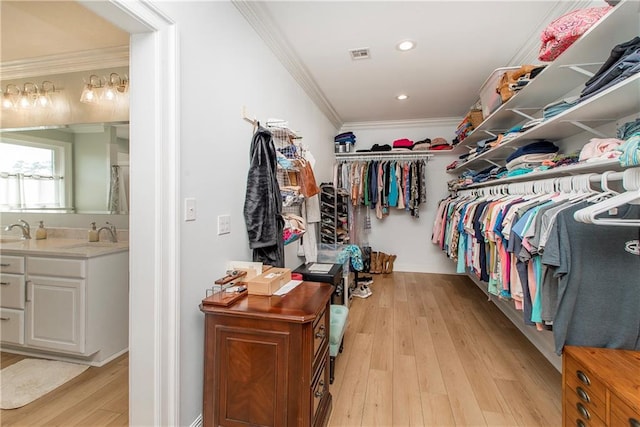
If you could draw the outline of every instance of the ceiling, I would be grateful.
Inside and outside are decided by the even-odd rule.
[[[234,0],[234,4],[316,103],[334,124],[456,118],[462,116],[477,99],[479,89],[488,75],[498,67],[535,61],[541,31],[549,22],[568,11],[593,3],[605,6],[604,1],[456,1],[248,1]],[[2,63],[58,54],[128,45],[128,35],[74,1],[4,1],[0,2],[2,41],[0,59]],[[370,59],[352,60],[348,51],[355,48],[369,48]],[[396,49],[397,42],[410,38],[418,44],[414,50],[403,52]],[[409,95],[405,102],[394,99],[400,92]]]

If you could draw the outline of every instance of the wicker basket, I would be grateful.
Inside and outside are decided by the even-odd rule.
[[[478,127],[482,122],[483,121],[483,117],[482,110],[470,110],[468,114],[467,113],[467,118],[472,125],[474,129]]]

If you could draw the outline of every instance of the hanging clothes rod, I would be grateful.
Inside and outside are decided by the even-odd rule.
[[[435,155],[431,154],[425,153],[406,153],[398,152],[391,154],[388,152],[379,152],[379,154],[373,153],[362,154],[358,153],[351,154],[347,153],[335,153],[336,161],[341,162],[366,161],[381,160],[427,160]]]

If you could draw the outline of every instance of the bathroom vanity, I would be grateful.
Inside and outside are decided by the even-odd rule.
[[[2,351],[73,361],[101,366],[128,350],[129,298],[129,259],[128,242],[88,242],[76,239],[48,239],[7,242],[2,243],[0,251],[0,344]]]

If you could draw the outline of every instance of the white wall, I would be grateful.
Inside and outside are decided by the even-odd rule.
[[[288,120],[292,128],[298,130],[318,161],[317,174],[319,180],[328,178],[333,156],[333,140],[336,130],[288,73],[232,4],[225,2],[160,2],[156,5],[175,21],[178,29],[180,76],[179,91],[180,95],[181,197],[195,197],[197,205],[197,221],[182,222],[180,252],[181,287],[180,328],[181,425],[190,425],[202,411],[203,345],[203,316],[198,307],[214,280],[224,275],[226,261],[231,260],[251,260],[251,252],[248,245],[243,213],[252,126],[240,118],[243,105],[248,113],[263,121],[272,117]],[[223,214],[231,215],[231,234],[217,236],[217,216]]]
[[[419,218],[411,217],[407,211],[392,210],[390,215],[380,220],[371,212],[372,227],[368,237],[371,250],[398,255],[394,265],[394,271],[428,272],[433,273],[455,273],[454,266],[430,240],[432,228],[438,201],[448,194],[446,182],[456,176],[445,173],[446,166],[458,157],[453,154],[445,152],[436,154],[427,162],[426,183],[426,203],[420,206]],[[452,140],[457,123],[449,123],[434,122],[434,124],[410,125],[400,123],[396,126],[374,126],[368,129],[364,123],[356,127],[343,126],[343,130],[352,130],[357,137],[356,149],[365,149],[377,144],[392,144],[394,140],[403,138],[418,141],[428,138],[442,137],[448,140]]]

